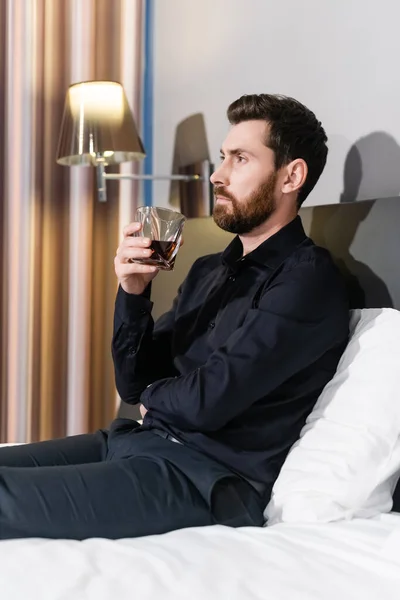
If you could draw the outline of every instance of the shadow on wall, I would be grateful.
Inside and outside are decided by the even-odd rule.
[[[196,113],[186,118],[177,125],[175,134],[173,158],[171,173],[175,174],[179,173],[180,168],[210,159],[204,116],[202,113]],[[169,196],[169,204],[177,210],[181,210],[179,182],[171,180]]]
[[[353,243],[360,225],[366,220],[375,203],[375,199],[361,201],[360,198],[371,198],[385,197],[384,189],[387,182],[391,180],[393,188],[393,179],[396,174],[396,194],[400,193],[400,147],[392,136],[384,132],[375,132],[358,140],[350,149],[347,155],[344,167],[343,188],[339,203],[334,205],[314,209],[309,235],[317,243],[329,248],[346,280],[349,291],[351,307],[393,307],[393,302],[385,282],[373,272],[371,268],[353,256]],[[370,238],[371,252],[376,252],[378,258],[382,246],[374,248],[374,237]]]

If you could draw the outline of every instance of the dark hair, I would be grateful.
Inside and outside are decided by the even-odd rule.
[[[233,125],[250,120],[265,120],[269,125],[269,135],[265,144],[275,152],[275,168],[278,169],[295,159],[300,158],[306,162],[308,167],[308,174],[305,182],[298,194],[298,208],[302,204],[317,183],[326,163],[328,149],[326,144],[327,137],[321,124],[317,119],[313,112],[295,99],[281,95],[259,94],[252,95],[244,95],[230,105],[227,111],[228,120]]]

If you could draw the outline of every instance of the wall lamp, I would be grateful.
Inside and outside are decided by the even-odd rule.
[[[145,159],[146,154],[123,88],[120,83],[109,81],[87,81],[71,85],[67,90],[56,160],[58,164],[66,166],[91,166],[96,168],[97,178],[98,200],[104,203],[107,199],[106,180],[165,180],[178,181],[188,187],[185,191],[181,186],[181,210],[187,217],[206,216],[211,215],[213,199],[212,187],[209,181],[213,166],[207,160],[183,167],[178,174],[167,175],[121,174],[110,174],[104,169],[109,165]]]

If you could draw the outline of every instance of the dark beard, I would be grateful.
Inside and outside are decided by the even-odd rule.
[[[243,202],[239,202],[221,186],[215,186],[214,191],[214,196],[219,195],[231,201],[231,211],[228,206],[215,204],[213,212],[213,218],[216,224],[223,230],[239,235],[248,233],[263,223],[275,212],[276,206],[274,195],[277,177],[276,172],[273,172],[266,181]]]

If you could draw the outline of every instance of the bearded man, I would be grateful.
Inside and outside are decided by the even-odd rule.
[[[297,212],[319,179],[327,159],[327,136],[312,111],[292,98],[265,94],[244,96],[231,104],[227,112],[230,128],[221,150],[221,163],[211,177],[215,195],[214,220],[218,227],[237,235],[224,252],[197,259],[180,288],[171,310],[154,323],[152,316],[151,283],[158,269],[131,261],[151,255],[150,239],[132,236],[141,226],[135,222],[128,226],[114,260],[119,286],[116,300],[112,348],[117,388],[123,401],[139,405],[144,420],[115,419],[110,429],[80,436],[0,450],[0,537],[103,537],[114,538],[156,534],[181,528],[217,524],[232,526],[262,526],[263,514],[282,464],[326,383],[332,378],[348,338],[348,301],[343,282],[328,252],[317,246],[306,236]]]

